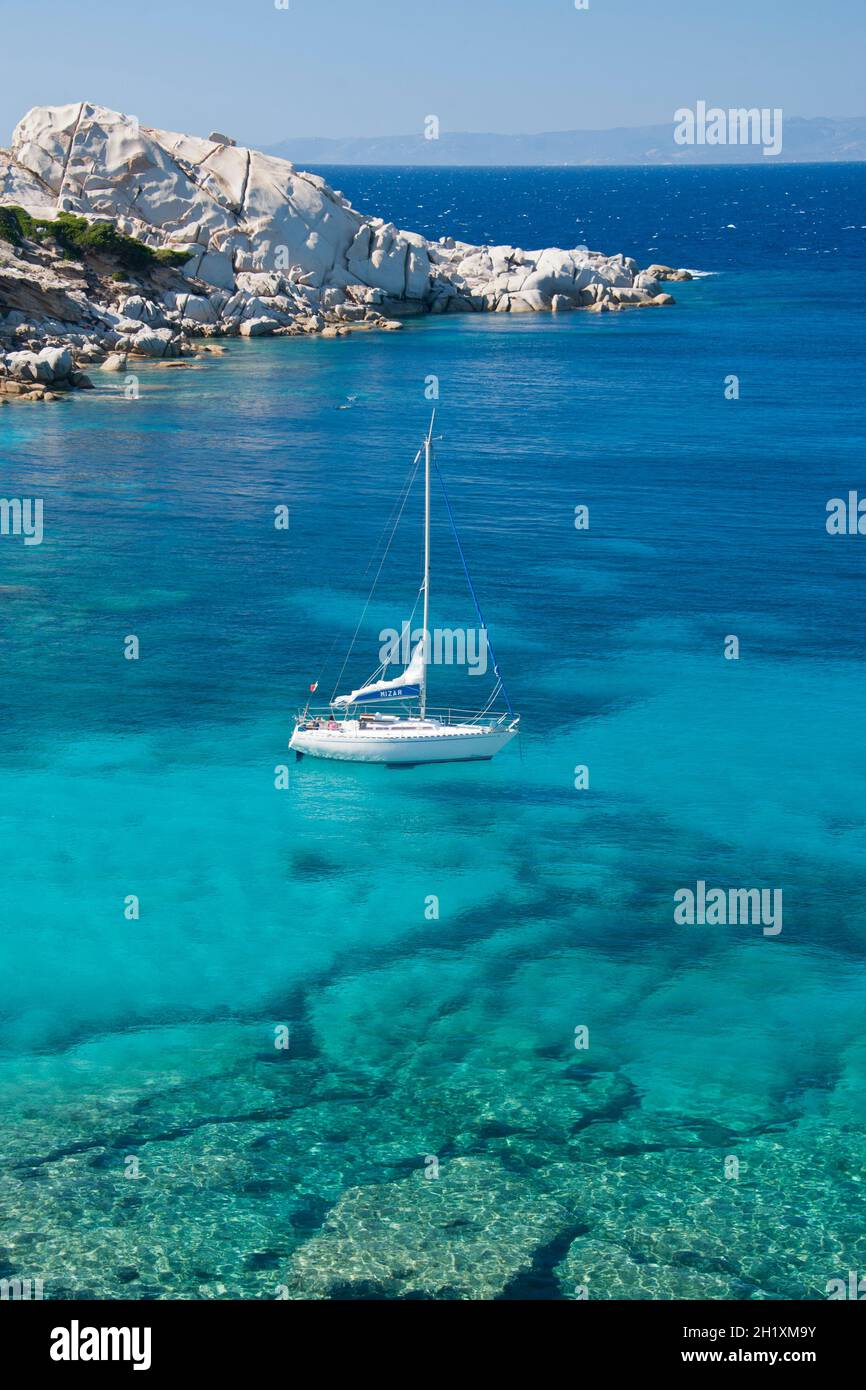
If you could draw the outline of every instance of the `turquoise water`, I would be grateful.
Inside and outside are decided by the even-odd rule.
[[[338,341],[232,342],[229,356],[194,369],[143,367],[141,400],[126,402],[110,384],[57,407],[0,409],[5,495],[44,498],[43,545],[0,538],[2,835],[0,1276],[43,1277],[48,1297],[362,1297],[821,1298],[828,1280],[864,1267],[864,839],[862,539],[826,535],[825,502],[863,484],[864,411],[859,391],[862,170],[510,171],[502,187],[468,171],[340,171],[339,187],[409,226],[514,240],[590,244],[715,272],[675,290],[675,309],[608,316],[451,318]],[[287,760],[291,715],[323,668],[335,679],[371,579],[366,570],[429,415],[425,380],[440,378],[441,465],[524,734],[493,763],[393,771]],[[784,929],[674,925],[673,893],[702,879],[710,885],[783,889]],[[362,681],[374,666],[378,630],[407,618],[418,570],[417,500],[399,534],[348,679]],[[433,623],[472,622],[442,518],[434,527]],[[460,695],[456,672],[433,674],[445,702]],[[277,504],[292,510],[287,533],[272,526]],[[590,530],[574,530],[576,505],[590,506]],[[575,237],[575,208],[600,208]],[[142,644],[137,663],[122,657],[128,634]],[[740,400],[723,397],[728,374],[740,376]],[[739,661],[722,656],[729,633],[740,637]],[[590,788],[575,791],[575,766],[589,766]],[[140,920],[124,917],[127,895],[140,897]]]

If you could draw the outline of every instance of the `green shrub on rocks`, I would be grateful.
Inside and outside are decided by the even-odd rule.
[[[176,251],[166,248],[160,248],[153,253],[156,261],[159,265],[178,268],[187,263],[191,258],[190,252],[180,251]]]
[[[14,205],[0,207],[0,239],[19,246],[25,238],[33,237],[34,221],[24,209]]]
[[[0,239],[20,246],[25,238],[41,242],[54,241],[69,258],[81,259],[89,253],[102,255],[130,271],[144,272],[159,266],[179,267],[190,259],[188,252],[165,249],[156,250],[133,238],[120,233],[111,222],[89,222],[84,218],[63,211],[55,219],[33,218],[20,206],[11,205],[0,208]]]

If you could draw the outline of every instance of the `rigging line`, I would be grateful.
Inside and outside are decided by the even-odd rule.
[[[482,715],[487,713],[487,712],[493,705],[502,687],[501,679],[496,682],[490,697],[482,712]]]
[[[487,712],[492,706],[499,693],[502,688],[501,678],[498,679],[486,704],[483,708],[470,722],[474,724],[484,717]]]
[[[400,660],[400,664],[407,665],[411,661],[412,651],[412,627],[416,612],[423,593],[423,582],[421,587],[418,591],[411,611],[409,617],[402,625],[399,639],[402,647],[404,633],[408,634],[408,656],[406,662],[403,662],[403,658],[401,653]],[[384,672],[391,663],[387,661],[384,661],[381,668]]]
[[[414,619],[423,591],[423,584],[417,594],[409,617],[402,626],[399,639],[402,646],[404,632],[408,634],[409,640],[409,654],[404,662],[402,655],[400,655],[399,665],[407,665],[411,659],[411,648],[412,626]],[[386,659],[378,666],[374,672],[364,683],[368,684],[377,679],[380,674],[384,674],[392,663]]]
[[[380,534],[373,552],[363,574],[362,578],[367,575],[389,524],[400,501],[403,494],[401,493],[392,507],[391,516]],[[321,665],[316,685],[320,683],[322,676],[327,669],[341,633],[337,631],[333,638],[325,660]],[[407,496],[416,474],[422,451],[420,449],[409,471],[408,481],[404,486]],[[405,506],[405,498],[403,498],[403,506]]]
[[[380,678],[386,678],[390,662],[385,660],[362,682],[365,686],[371,684]],[[418,592],[408,622],[404,625],[410,635],[410,652],[406,662],[400,661],[400,665],[408,665],[408,661],[411,660],[411,632],[412,624],[423,590],[423,586]],[[401,632],[401,643],[402,641],[402,630]]]
[[[447,512],[470,592],[482,630],[484,631],[493,664],[494,673],[499,682],[509,715],[514,717],[514,711],[497,662],[495,654],[472,580],[467,561],[462,547],[442,474],[434,457],[434,467],[441,486]]]
[[[401,518],[414,481],[421,455],[420,449],[417,455],[409,482],[405,489],[399,511],[394,523],[369,593],[354,633],[332,694],[331,701],[335,697],[351,655],[366,613],[371,601]]]
[[[364,578],[368,574],[378,552],[383,539],[392,523],[395,513],[403,498],[403,494],[401,491],[394,503],[389,517],[382,529],[374,547],[364,572]],[[408,480],[404,485],[404,490],[409,491],[413,483],[422,452],[420,448],[409,470]],[[402,504],[405,505],[405,499]]]

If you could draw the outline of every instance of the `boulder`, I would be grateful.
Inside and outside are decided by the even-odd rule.
[[[9,353],[3,360],[7,373],[21,382],[48,385],[62,383],[69,379],[74,373],[72,353],[68,347],[46,346],[37,353],[27,350]]]
[[[642,271],[634,279],[634,287],[640,289],[651,295],[658,293],[659,279],[648,271]]]
[[[614,287],[611,296],[615,303],[632,305],[646,303],[648,298],[645,292],[639,289],[631,287]]]
[[[528,296],[521,293],[510,296],[510,312],[514,314],[534,312],[541,308],[547,307],[542,297],[536,292],[529,292]]]
[[[212,248],[200,256],[194,265],[190,264],[185,270],[207,284],[226,290],[233,290],[235,285],[234,264],[230,253]]]
[[[647,275],[663,281],[691,281],[694,277],[688,270],[682,269],[675,269],[667,265],[653,264],[643,272]]]
[[[154,326],[162,326],[165,322],[165,317],[162,309],[150,300],[137,294],[123,299],[119,306],[119,314],[124,320],[143,323]]]
[[[368,312],[364,305],[344,304],[336,307],[333,311],[334,317],[342,321],[353,322],[359,322],[364,320]]]
[[[321,297],[321,304],[323,309],[327,310],[336,308],[346,303],[347,295],[344,289],[337,287],[333,287],[324,290]]]
[[[183,319],[188,320],[195,324],[212,324],[217,322],[218,315],[209,299],[202,296],[192,294],[187,296],[178,307]]]
[[[68,378],[73,370],[73,361],[71,351],[66,347],[47,347],[42,349],[38,355],[38,362],[46,364],[49,374],[46,379],[51,382],[57,382]]]
[[[277,320],[267,317],[258,317],[243,321],[240,326],[241,335],[247,337],[257,337],[269,335],[275,332],[281,326]]]
[[[29,351],[23,350],[7,354],[4,360],[7,371],[14,379],[24,383],[28,382],[35,383],[40,380],[49,380],[51,376],[50,370],[46,364],[40,364],[36,353]]]
[[[171,328],[162,328],[158,329],[146,329],[136,334],[132,339],[129,345],[130,351],[137,355],[156,358],[160,358],[170,355],[174,355],[173,346],[174,334]]]

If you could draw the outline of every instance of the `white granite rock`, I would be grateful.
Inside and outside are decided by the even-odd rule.
[[[36,382],[40,380],[39,366],[36,353],[23,350],[6,354],[3,360],[6,371],[17,380]],[[45,367],[41,380],[49,379],[48,369]]]
[[[47,380],[55,382],[68,378],[73,369],[73,360],[70,350],[65,347],[45,347],[38,354],[38,362],[46,366],[50,375]]]
[[[152,301],[140,295],[132,295],[122,300],[119,306],[119,312],[124,319],[156,326],[163,326],[165,322],[165,317],[159,306]]]
[[[238,146],[217,131],[204,138],[149,128],[121,113],[85,102],[32,109],[15,128],[11,154],[0,152],[0,203],[20,202],[48,216],[62,209],[89,218],[111,218],[121,231],[154,247],[186,251],[185,277],[195,280],[198,293],[165,292],[160,305],[140,294],[122,299],[117,314],[107,306],[87,306],[86,284],[66,296],[120,339],[131,339],[131,350],[163,356],[174,333],[237,332],[256,337],[292,323],[306,331],[320,331],[331,321],[357,318],[353,306],[374,306],[392,320],[423,312],[527,312],[659,303],[659,280],[685,276],[660,265],[641,273],[633,260],[578,248],[530,250],[507,246],[474,246],[445,236],[434,244],[381,218],[363,216],[318,175],[299,171],[287,161]]]
[[[50,215],[54,206],[54,200],[48,190],[25,168],[14,161],[10,153],[0,149],[0,204],[12,204],[22,206],[33,215]]]
[[[218,316],[209,299],[202,296],[188,295],[178,307],[183,319],[188,320],[196,324],[212,324],[218,322]]]
[[[44,347],[37,353],[28,350],[14,351],[0,358],[8,375],[19,381],[36,383],[46,385],[67,381],[73,371],[74,366],[70,349],[64,347]]]
[[[659,279],[653,274],[646,270],[636,274],[634,281],[634,287],[647,293],[653,295],[659,292]]]
[[[135,335],[129,344],[131,352],[149,357],[160,358],[170,355],[174,355],[173,346],[174,334],[172,328],[160,328],[156,329],[146,328]]]
[[[247,337],[256,337],[269,335],[276,331],[280,326],[279,322],[275,319],[263,316],[245,320],[240,327],[241,335]]]

